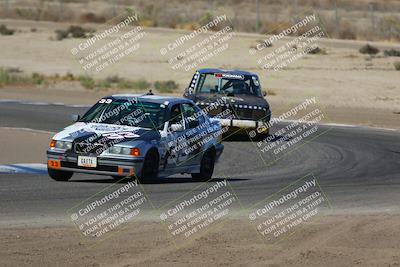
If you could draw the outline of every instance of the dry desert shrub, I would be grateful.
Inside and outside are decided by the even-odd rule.
[[[390,50],[385,50],[384,53],[385,56],[400,57],[400,50],[392,49],[388,49]]]
[[[376,55],[378,52],[379,54],[379,49],[369,44],[367,44],[363,46],[359,49],[359,52],[363,54]]]
[[[13,35],[15,31],[15,30],[7,28],[7,26],[3,24],[1,25],[0,26],[0,34],[3,35]]]
[[[79,20],[80,22],[85,23],[102,23],[106,22],[106,18],[104,16],[97,14],[96,14],[92,12],[88,12],[80,15]]]
[[[379,22],[379,29],[381,33],[381,34],[385,39],[394,40],[400,40],[400,18],[395,16],[384,16]]]

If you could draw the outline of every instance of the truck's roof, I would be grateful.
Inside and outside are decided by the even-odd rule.
[[[227,73],[231,74],[242,75],[257,76],[257,74],[245,71],[239,70],[227,70],[223,69],[209,68],[205,68],[197,70],[200,73]]]

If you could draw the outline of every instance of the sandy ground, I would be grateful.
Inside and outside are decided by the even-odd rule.
[[[229,219],[196,239],[180,244],[170,239],[160,223],[149,220],[133,222],[121,231],[98,243],[81,239],[76,228],[66,226],[9,228],[0,230],[0,266],[7,266],[154,266],[317,266],[400,266],[400,216],[380,215],[331,215],[316,218],[311,222],[303,225],[291,236],[276,244],[269,244],[260,237],[244,218]]]
[[[27,129],[17,129],[2,127],[0,127],[0,152],[0,164],[27,163],[46,163],[46,156],[45,151],[49,144],[51,138],[54,134],[47,132],[33,130]]]

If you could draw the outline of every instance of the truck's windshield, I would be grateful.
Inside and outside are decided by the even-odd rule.
[[[235,75],[215,73],[209,73],[205,74],[201,74],[197,88],[197,93],[219,93],[229,95],[252,95],[260,97],[262,96],[259,82],[256,76],[244,75]]]

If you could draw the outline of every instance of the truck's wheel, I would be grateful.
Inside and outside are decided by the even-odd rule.
[[[269,127],[268,129],[260,133],[256,133],[258,134],[254,137],[256,138],[253,138],[253,141],[264,141],[269,135]]]
[[[158,152],[154,149],[152,149],[146,154],[142,168],[141,174],[139,178],[139,181],[143,183],[147,183],[155,180],[158,178],[159,166],[159,157]]]
[[[213,174],[215,163],[215,151],[212,149],[208,149],[203,155],[201,162],[200,169],[200,173],[192,173],[191,175],[194,180],[201,181],[206,181],[210,180]]]
[[[57,170],[48,168],[48,173],[51,178],[57,181],[67,181],[73,176],[73,172]]]

